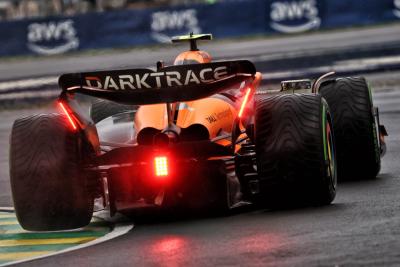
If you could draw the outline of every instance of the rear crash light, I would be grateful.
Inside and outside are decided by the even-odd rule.
[[[248,101],[249,95],[251,91],[251,88],[248,88],[247,90],[244,98],[239,111],[238,117],[241,118],[243,114],[245,106],[246,106]]]
[[[158,177],[163,177],[168,176],[168,161],[167,157],[163,156],[159,156],[154,158],[155,174]]]
[[[73,130],[77,130],[77,126],[70,114],[68,112],[64,104],[61,101],[59,102],[58,103],[64,113],[67,117],[70,124]]]

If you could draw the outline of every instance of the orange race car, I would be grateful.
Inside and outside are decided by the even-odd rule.
[[[172,66],[165,66],[159,61],[156,69],[134,69],[65,74],[60,77],[59,82],[62,92],[58,100],[61,114],[36,115],[18,120],[13,125],[10,154],[10,175],[16,214],[21,225],[27,230],[56,230],[77,228],[88,224],[92,216],[95,199],[102,199],[112,216],[116,213],[151,208],[168,209],[202,209],[222,211],[250,203],[271,207],[285,205],[324,205],[332,202],[336,194],[337,177],[343,178],[357,174],[363,177],[375,177],[379,171],[381,155],[384,151],[384,127],[379,125],[377,109],[373,109],[370,91],[363,78],[319,79],[313,84],[308,80],[285,81],[279,94],[269,94],[258,90],[262,77],[251,62],[245,60],[212,62],[209,54],[197,49],[197,40],[211,40],[210,34],[194,35],[173,38],[173,42],[190,42],[190,50],[179,55]],[[77,105],[80,95],[95,97],[99,99],[91,104],[90,117]],[[295,90],[309,91],[309,93],[295,94]]]

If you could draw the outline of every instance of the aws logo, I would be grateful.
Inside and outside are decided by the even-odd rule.
[[[79,40],[77,37],[77,33],[75,29],[73,20],[70,19],[62,21],[54,21],[39,23],[33,23],[28,26],[28,30],[27,37],[28,43],[27,45],[29,49],[39,54],[49,55],[56,54],[60,54],[79,47]]]
[[[285,33],[294,33],[307,31],[312,29],[319,28],[321,21],[319,17],[319,13],[316,0],[303,0],[301,1],[285,1],[273,2],[271,5],[271,10],[270,15],[271,21],[270,25],[274,30]]]
[[[394,15],[399,18],[400,18],[400,0],[394,0],[394,5],[395,9],[393,11]]]
[[[197,17],[197,13],[195,9],[185,9],[187,10],[167,11],[156,12],[152,14],[151,31],[152,29],[152,37],[159,42],[165,43],[170,42],[172,36],[186,34],[192,32],[195,34],[200,33],[201,31]]]

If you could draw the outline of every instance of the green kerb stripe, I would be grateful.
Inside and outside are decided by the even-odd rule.
[[[90,231],[72,232],[68,232],[46,233],[29,233],[7,234],[1,234],[0,236],[0,240],[6,240],[13,239],[17,240],[24,239],[43,239],[64,238],[85,237],[99,237],[104,235],[108,233],[108,229],[104,229],[104,231]]]
[[[17,221],[17,218],[15,217],[0,217],[0,221],[2,222],[9,221]]]
[[[18,224],[15,224],[11,225],[2,225],[0,226],[0,230],[6,230],[4,231],[11,230],[16,230],[20,229],[22,230],[21,226]]]
[[[105,227],[110,228],[110,226],[111,224],[105,221],[96,221],[98,222],[93,222],[88,225],[88,227]],[[20,225],[18,224],[14,224],[16,225],[2,225],[0,226],[0,230],[15,230],[22,229]]]
[[[78,244],[51,244],[47,245],[37,245],[33,246],[29,245],[25,246],[17,246],[1,247],[0,250],[0,254],[8,253],[23,252],[47,251],[59,251],[68,248],[76,246]]]
[[[32,232],[26,231],[20,226],[14,213],[10,213],[0,212],[0,266],[11,262],[15,260],[24,259],[40,255],[46,255],[74,247],[95,240],[108,234],[112,229],[112,223],[103,220],[99,218],[94,217],[89,225],[85,227],[69,231],[49,232]]]

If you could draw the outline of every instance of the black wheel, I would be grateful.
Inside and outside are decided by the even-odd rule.
[[[16,120],[12,128],[10,150],[10,178],[15,209],[18,220],[23,228],[27,230],[40,231],[72,229],[87,225],[91,220],[93,209],[93,196],[88,189],[88,180],[82,169],[82,161],[88,156],[84,152],[84,142],[80,134],[71,130],[66,117],[56,114],[38,115]]]
[[[255,102],[255,130],[257,165],[257,169],[260,185],[260,195],[263,203],[271,207],[290,206],[290,207],[308,205],[324,205],[332,202],[336,194],[336,169],[335,148],[331,120],[328,106],[325,100],[319,95],[288,94],[269,97],[261,94]]]
[[[323,82],[320,88],[320,93],[327,101],[331,110],[337,150],[338,176],[338,180],[359,179],[366,179],[376,177],[380,169],[380,152],[377,135],[377,130],[373,113],[373,106],[371,92],[369,86],[364,78],[339,78],[339,79]]]
[[[105,100],[96,100],[92,105],[90,109],[90,116],[95,124],[106,118],[119,113],[130,111],[135,111],[137,108],[137,106],[131,105],[125,105]]]

